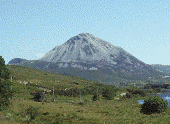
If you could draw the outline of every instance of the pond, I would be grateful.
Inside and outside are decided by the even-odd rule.
[[[163,94],[157,94],[157,96],[159,96],[168,102],[168,108],[170,108],[170,91],[169,93]],[[138,100],[138,104],[143,104],[144,102],[144,100]],[[150,95],[153,96],[155,95]]]

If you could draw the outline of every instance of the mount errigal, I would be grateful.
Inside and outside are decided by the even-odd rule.
[[[83,78],[100,82],[107,83],[123,82],[132,81],[147,80],[148,78],[157,77],[163,73],[157,71],[151,66],[139,60],[135,57],[120,47],[112,45],[112,44],[94,36],[94,35],[87,33],[81,33],[71,38],[63,44],[55,47],[51,50],[44,56],[38,60],[28,60],[17,58],[12,60],[7,64],[16,65],[22,65],[27,67],[39,69],[51,72],[80,77]]]
[[[95,61],[99,61],[104,60],[112,64],[117,64],[116,60],[116,58],[121,57],[118,55],[122,54],[124,54],[127,56],[126,60],[128,63],[132,63],[131,62],[129,58],[130,54],[126,52],[121,48],[113,45],[108,42],[107,42],[96,37],[91,34],[87,33],[83,34],[84,33],[80,34],[71,38],[65,43],[63,45],[57,46],[48,53],[43,57],[39,60],[50,62],[80,62]]]

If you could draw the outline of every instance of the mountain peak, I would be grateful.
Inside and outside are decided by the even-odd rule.
[[[103,61],[103,60],[107,61],[111,63],[117,63],[113,60],[115,59],[121,54],[128,54],[124,50],[119,47],[115,46],[110,43],[100,39],[91,34],[87,33],[81,33],[71,38],[65,43],[63,45],[57,46],[48,53],[43,57],[39,60],[41,60],[49,62],[77,62],[96,61]]]
[[[67,45],[67,43],[70,44],[75,44],[75,42],[79,42],[84,43],[86,42],[87,43],[91,41],[91,42],[97,37],[94,37],[94,35],[87,33],[81,33],[69,39],[66,43]]]
[[[88,33],[81,33],[78,35],[82,36],[86,36],[84,37],[89,36],[94,36],[92,34]]]

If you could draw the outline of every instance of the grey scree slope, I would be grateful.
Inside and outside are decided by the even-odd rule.
[[[40,59],[40,60],[48,62],[78,62],[95,61],[99,61],[104,60],[111,64],[116,64],[118,63],[113,60],[116,59],[118,56],[119,58],[120,53],[122,53],[127,56],[126,62],[131,63],[131,61],[128,56],[133,56],[131,55],[121,48],[113,45],[112,44],[100,39],[96,37],[91,34],[87,33],[82,33],[78,35],[71,38],[65,43],[59,46],[57,46],[46,54],[45,56]]]

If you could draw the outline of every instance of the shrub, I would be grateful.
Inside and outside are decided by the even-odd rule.
[[[55,90],[56,94],[60,95],[69,96],[78,97],[80,94],[80,90],[77,88],[73,88],[69,89],[57,90]],[[52,92],[51,93],[52,95]]]
[[[146,97],[146,93],[144,91],[134,87],[134,89],[132,88],[128,88],[127,91],[132,94],[136,95],[139,94],[139,95],[144,97],[145,95]]]
[[[8,106],[10,102],[9,103],[9,98],[12,98],[12,93],[10,88],[11,86],[11,82],[8,80],[9,78],[10,73],[9,72],[5,65],[5,62],[3,58],[2,57],[1,55],[0,57],[0,108],[1,110],[7,108],[5,107],[9,107]]]
[[[93,96],[93,99],[91,100],[95,101],[99,99],[98,96],[99,98],[99,94],[95,93]]]
[[[44,100],[44,95],[42,91],[38,91],[37,89],[36,93],[32,93],[30,94],[35,96],[33,97],[34,101],[41,102],[42,102],[43,98]]]
[[[156,88],[154,89],[157,93],[161,92],[161,88]]]
[[[126,93],[125,97],[126,95],[126,99],[127,97],[128,99],[132,98],[132,94],[130,93]]]
[[[109,87],[107,87],[103,89],[103,91],[102,95],[105,99],[110,100],[114,99],[114,96],[116,96],[116,92],[111,88]]]
[[[144,87],[144,89],[151,89],[151,84],[146,84]]]
[[[36,116],[38,116],[38,108],[32,107],[34,106],[30,106],[25,110],[26,114],[27,115],[31,117],[31,120],[35,119]]]
[[[160,113],[164,111],[166,110],[164,109],[167,109],[168,102],[163,100],[161,97],[157,96],[153,96],[153,97],[150,96],[148,97],[144,100],[144,103],[141,108],[141,112],[145,114]]]
[[[145,95],[146,97],[146,93],[144,91],[140,90],[135,90],[131,93],[133,94],[137,94],[135,95],[139,94],[139,95],[144,97]]]

